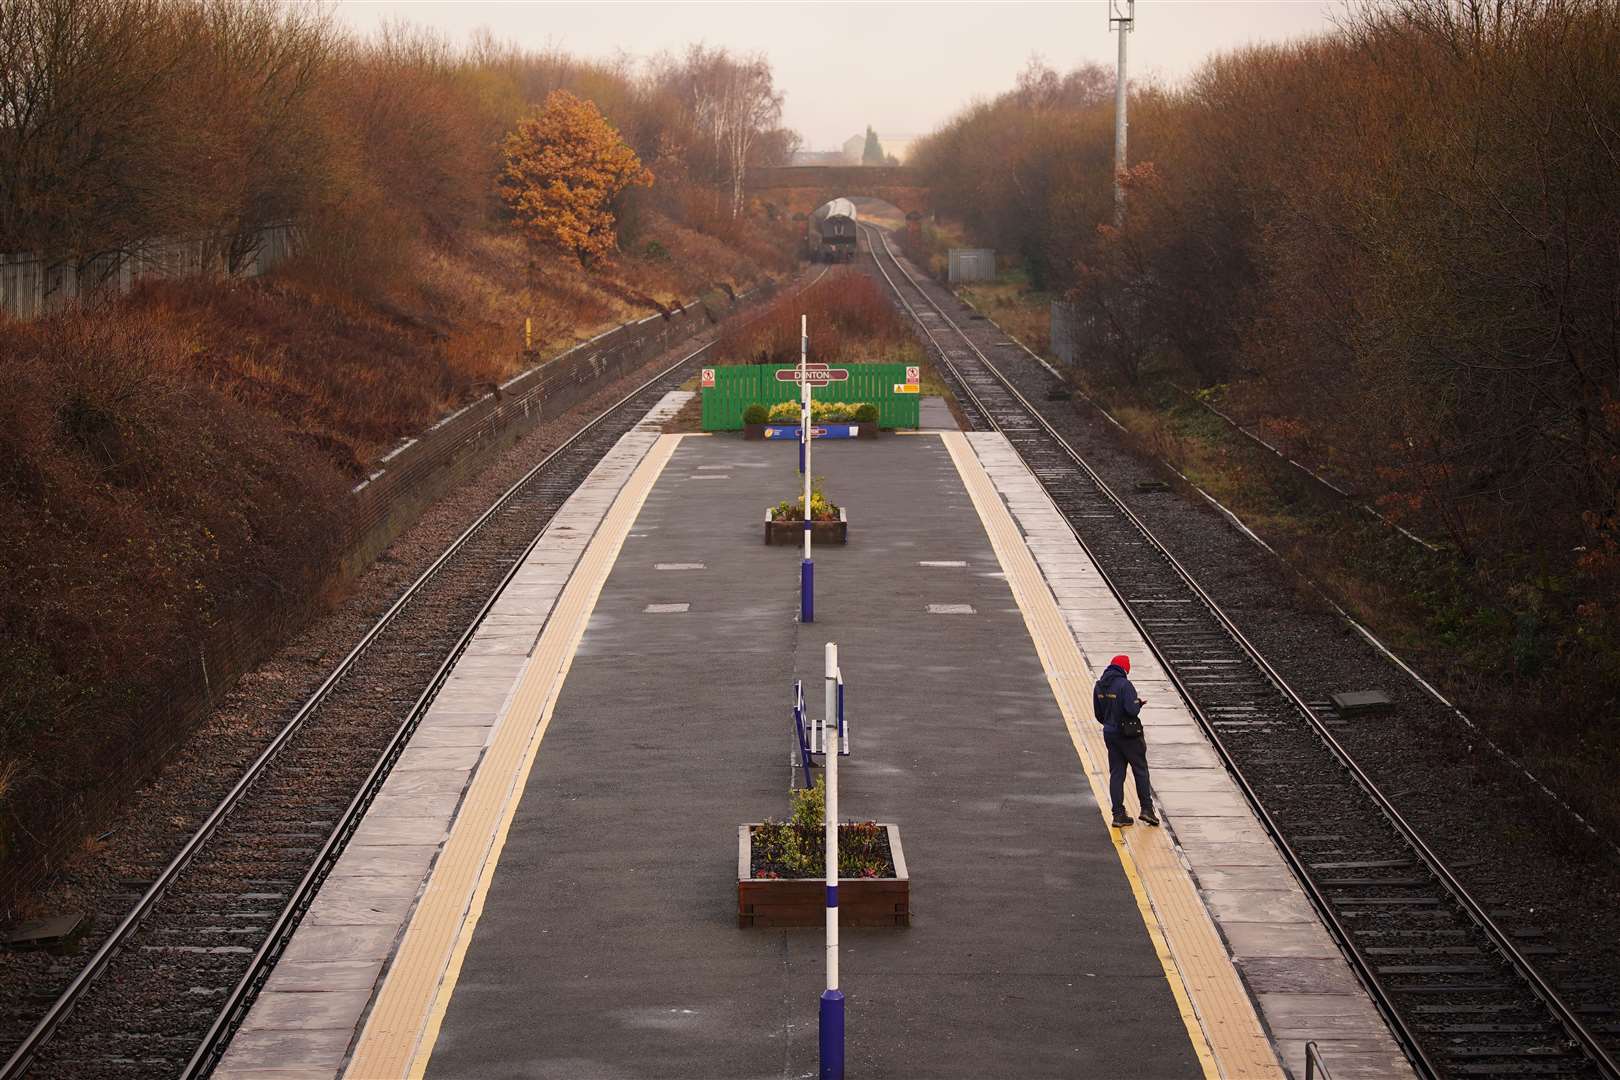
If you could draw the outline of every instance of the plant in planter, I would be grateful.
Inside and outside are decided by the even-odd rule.
[[[810,506],[813,543],[847,544],[847,514],[845,509],[829,502],[821,488],[820,477],[813,479]],[[794,499],[784,500],[766,511],[766,544],[797,544],[803,539],[804,499],[802,495]]]
[[[821,478],[817,477],[812,481],[811,496],[811,517],[813,521],[838,521],[840,508],[832,504],[827,499],[821,487]],[[804,497],[800,496],[790,500],[783,500],[771,509],[771,520],[803,522],[804,518]]]
[[[825,781],[819,778],[813,788],[795,790],[790,819],[742,826],[739,831],[739,926],[817,926],[824,920],[825,832]],[[872,821],[841,823],[838,828],[840,896],[840,920],[847,926],[909,926],[909,875],[896,825]]]
[[[748,405],[743,414],[743,429],[745,439],[764,439],[764,430],[769,418],[769,411],[763,404],[756,403]]]
[[[770,820],[753,827],[751,863],[752,876],[760,879],[803,878],[825,878],[825,780],[818,778],[813,788],[792,791],[793,806],[789,820],[782,822]],[[839,828],[839,877],[868,879],[892,876],[893,865],[885,830],[874,821],[841,824]]]
[[[880,413],[876,405],[866,402],[846,402],[811,400],[811,418],[813,424],[853,424],[859,427],[859,434],[871,437],[877,434]],[[765,410],[763,423],[769,425],[796,426],[801,422],[802,412],[799,402],[788,401],[778,403]],[[759,415],[753,411],[757,406],[750,406],[744,415],[745,431],[752,422],[749,417]]]

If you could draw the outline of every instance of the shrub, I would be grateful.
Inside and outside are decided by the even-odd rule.
[[[811,403],[812,421],[836,423],[859,422],[874,423],[878,418],[878,411],[875,405],[868,403],[818,401],[813,399]],[[769,409],[766,422],[779,423],[797,423],[800,419],[800,406],[798,402],[791,401],[778,403]],[[750,413],[745,411],[744,422],[761,422],[748,420]]]
[[[751,425],[767,423],[770,413],[764,405],[756,403],[750,405],[744,410],[742,419],[744,424]]]
[[[868,403],[854,402],[812,401],[812,420],[840,423],[852,422],[858,419],[862,409],[871,408],[874,420],[877,414],[875,408]]]
[[[718,352],[736,362],[768,364],[797,364],[801,358],[800,315],[809,315],[809,358],[816,362],[865,362],[881,360],[917,362],[922,350],[911,328],[875,281],[856,271],[831,273],[809,288],[780,297],[757,319],[724,329],[717,344]]]

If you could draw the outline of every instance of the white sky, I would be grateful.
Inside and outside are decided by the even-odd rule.
[[[1113,65],[1118,45],[1108,30],[1105,0],[1070,0],[1060,3],[808,3],[755,1],[747,3],[531,3],[479,0],[341,0],[338,16],[365,33],[390,18],[433,26],[460,43],[474,28],[487,27],[499,38],[538,48],[554,45],[583,56],[608,56],[621,51],[643,56],[701,41],[743,52],[763,51],[771,60],[779,87],[786,91],[785,123],[803,135],[806,149],[833,149],[869,124],[888,134],[926,134],[975,97],[989,97],[1009,87],[1032,53],[1061,71],[1087,60]],[[1321,0],[1139,0],[1136,31],[1129,42],[1131,77],[1182,78],[1210,54],[1257,42],[1300,37],[1328,28],[1341,3]]]

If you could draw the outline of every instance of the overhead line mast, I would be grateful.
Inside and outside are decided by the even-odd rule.
[[[1127,168],[1127,35],[1134,30],[1134,14],[1135,0],[1110,0],[1110,27],[1118,30],[1118,62],[1115,93],[1116,115],[1114,179],[1115,206],[1114,223],[1116,228],[1124,226],[1126,209],[1125,176]]]

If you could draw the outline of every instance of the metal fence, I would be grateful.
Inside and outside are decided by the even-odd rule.
[[[291,223],[281,222],[244,237],[205,236],[158,239],[121,249],[78,257],[52,257],[39,253],[0,253],[0,309],[16,319],[34,319],[72,305],[125,294],[143,279],[203,276],[257,277],[292,256],[298,237]]]
[[[666,316],[656,315],[615,328],[520,373],[492,392],[447,416],[387,454],[370,477],[357,486],[336,547],[339,558],[311,565],[304,580],[278,582],[275,591],[246,610],[225,612],[164,685],[147,688],[141,700],[152,703],[103,727],[101,756],[118,760],[119,768],[96,785],[70,792],[22,777],[9,805],[31,807],[33,820],[0,819],[0,919],[15,913],[15,899],[38,887],[196,727],[243,674],[262,662],[303,626],[323,614],[333,583],[355,576],[447,490],[468,478],[541,420],[564,413],[677,344],[706,329],[746,301],[769,298],[775,289],[768,284],[737,299],[717,291]]]
[[[799,400],[797,383],[777,380],[776,371],[793,371],[793,365],[733,365],[714,368],[715,385],[702,390],[702,426],[705,431],[742,429],[742,412],[751,404],[771,405]],[[869,402],[879,407],[879,426],[891,428],[917,428],[920,423],[920,394],[895,392],[895,385],[907,383],[908,367],[902,364],[869,363],[841,365],[849,370],[849,379],[814,389],[816,400],[835,402]]]

